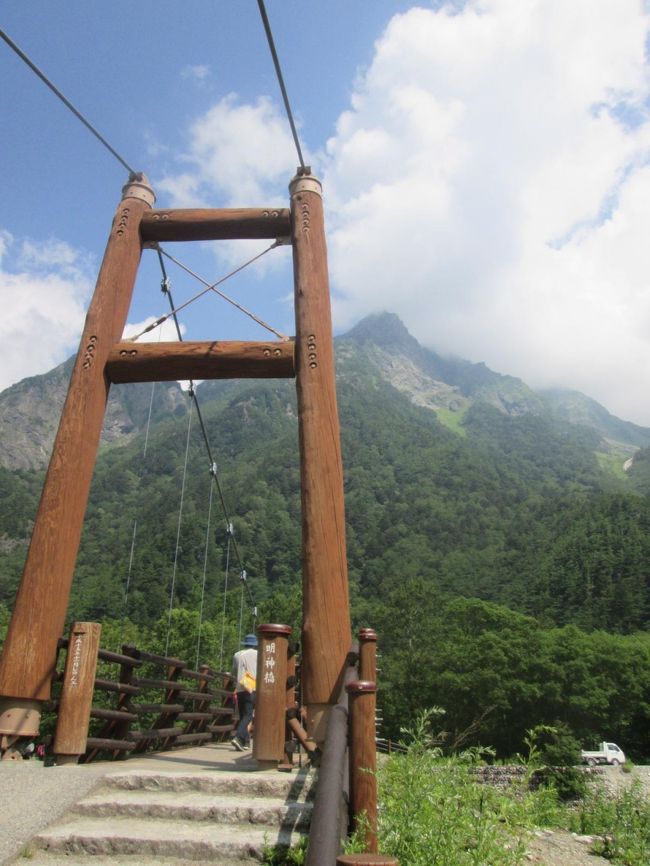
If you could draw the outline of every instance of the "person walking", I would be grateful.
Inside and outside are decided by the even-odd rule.
[[[231,674],[235,681],[236,696],[239,715],[239,721],[234,735],[231,739],[231,743],[236,750],[243,751],[250,748],[250,735],[249,728],[253,717],[256,693],[257,651],[258,641],[255,634],[247,634],[243,641],[243,648],[234,654]]]

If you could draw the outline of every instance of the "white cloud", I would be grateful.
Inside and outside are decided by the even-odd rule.
[[[237,207],[272,206],[287,207],[287,181],[294,175],[296,165],[295,148],[286,119],[277,106],[263,95],[253,104],[240,103],[236,94],[228,94],[196,120],[189,129],[186,152],[178,159],[184,169],[177,173],[169,173],[154,183],[158,196],[167,196],[171,207]],[[251,241],[221,242],[212,246],[218,261],[228,267],[236,267],[263,250],[269,242]],[[263,258],[252,267],[259,277],[264,276],[271,269],[286,267],[288,255],[280,251]]]
[[[623,417],[650,424],[650,406],[643,405],[650,371],[650,318],[647,187],[650,156],[649,81],[645,51],[650,19],[643,0],[600,0],[597,15],[590,0],[469,0],[416,8],[394,16],[375,45],[373,61],[357,78],[348,108],[339,115],[334,133],[317,158],[324,185],[335,321],[341,331],[369,312],[385,309],[397,312],[421,343],[520,376],[534,386],[562,385],[581,389]],[[230,93],[192,124],[178,169],[154,184],[173,206],[249,206],[253,203],[287,205],[286,184],[296,168],[294,149],[284,113],[265,96],[248,105]],[[263,247],[260,243],[215,244],[220,261],[230,269]],[[288,256],[265,256],[257,274],[285,265]]]
[[[125,326],[123,334],[123,340],[132,340],[136,342],[174,342],[178,340],[178,333],[172,316],[168,318],[158,326],[143,333],[147,328],[155,323],[156,317],[150,316],[142,321],[133,323],[130,322]],[[181,337],[186,333],[186,326],[180,323]]]
[[[254,105],[241,103],[234,93],[222,99],[192,124],[189,131],[187,151],[180,160],[190,168],[179,175],[170,174],[155,183],[157,191],[169,193],[172,206],[188,206],[188,198],[197,203],[209,200],[223,207],[251,206],[251,202],[258,202],[262,205],[286,204],[278,195],[278,182],[291,177],[295,169],[295,151],[286,120],[275,105],[266,97],[260,97]]]
[[[84,254],[65,243],[54,239],[42,242],[26,239],[19,241],[7,232],[0,230],[0,300],[3,312],[0,318],[0,341],[3,347],[4,358],[0,373],[0,390],[23,378],[45,372],[60,363],[76,349],[93,283],[89,260]]]
[[[198,64],[194,65],[186,65],[181,71],[181,78],[192,80],[199,83],[203,83],[210,75],[210,66],[205,64]]]
[[[394,17],[376,45],[374,60],[357,82],[349,110],[342,114],[326,150],[325,188],[330,228],[330,269],[335,289],[335,321],[343,329],[371,310],[391,309],[400,314],[417,338],[434,348],[477,360],[539,386],[561,384],[583,390],[621,416],[650,424],[650,404],[644,405],[650,375],[650,213],[648,209],[650,140],[647,105],[650,94],[644,48],[649,22],[641,0],[602,0],[596,16],[589,0],[470,0],[461,10],[416,8]]]

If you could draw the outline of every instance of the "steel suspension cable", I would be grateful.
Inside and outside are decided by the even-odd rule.
[[[277,241],[215,282],[210,284],[191,269],[159,246],[156,247],[162,270],[166,273],[162,256],[166,257],[187,273],[207,287],[177,307],[172,306],[170,313],[162,315],[136,335],[129,337],[126,341],[134,341],[158,327],[173,316],[178,329],[177,313],[181,311],[212,290],[218,295],[263,327],[286,342],[290,338],[278,331],[224,293],[218,290],[217,287],[259,259],[271,250],[280,245]]]
[[[80,121],[120,163],[132,175],[138,174],[126,161],[95,128],[49,79],[42,71],[18,46],[4,31],[0,30],[0,36],[5,42],[19,57],[43,82]]]
[[[263,0],[258,0],[258,7],[262,20],[280,88],[298,157],[301,168],[305,171],[306,167],[304,161],[289,101],[279,60],[275,46],[272,32],[270,24]]]

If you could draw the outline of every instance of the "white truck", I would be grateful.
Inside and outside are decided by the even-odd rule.
[[[601,742],[599,751],[582,751],[581,754],[583,762],[590,766],[594,766],[600,764],[608,764],[612,766],[617,766],[625,763],[626,758],[624,752],[615,743],[607,742]]]

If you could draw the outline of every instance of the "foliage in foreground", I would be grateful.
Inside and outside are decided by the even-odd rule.
[[[405,753],[391,756],[378,773],[380,810],[379,823],[380,850],[384,854],[396,857],[402,866],[481,866],[488,863],[492,866],[515,866],[523,862],[526,849],[526,828],[554,819],[558,813],[557,798],[553,790],[543,788],[535,792],[504,793],[491,786],[477,783],[472,771],[480,760],[480,750],[472,750],[459,756],[443,757],[438,748],[432,748],[428,732],[433,712],[427,711],[419,716]]]
[[[634,779],[631,786],[623,789],[614,794],[599,786],[592,788],[571,815],[570,828],[577,832],[598,835],[593,851],[616,864],[624,866],[646,866],[650,861],[650,800],[643,794],[639,781]]]
[[[427,711],[419,715],[405,753],[392,755],[379,770],[379,843],[382,854],[395,856],[402,866],[513,866],[525,862],[528,832],[537,827],[564,828],[597,836],[594,851],[620,866],[646,866],[650,861],[650,802],[635,784],[615,794],[596,784],[584,791],[581,799],[563,804],[551,777],[546,785],[531,792],[525,782],[519,786],[513,783],[506,791],[477,782],[474,772],[481,753],[475,749],[457,756],[443,757],[428,732],[435,711]],[[531,773],[539,766],[541,753],[567,744],[563,733],[545,729],[529,732],[536,745],[528,757]],[[361,834],[352,841],[352,849],[361,850]]]

